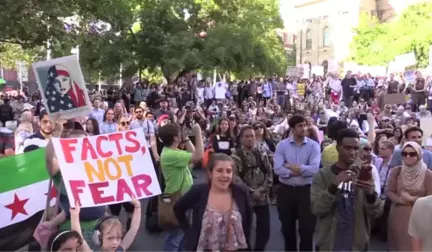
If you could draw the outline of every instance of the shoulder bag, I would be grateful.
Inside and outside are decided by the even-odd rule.
[[[170,194],[166,193],[161,194],[158,198],[158,219],[159,227],[165,230],[167,230],[178,227],[179,225],[176,217],[174,213],[173,208],[175,204],[180,198],[182,195],[181,191],[182,191],[183,186],[186,179],[186,175],[184,175],[184,177],[180,187],[178,191],[175,192]]]

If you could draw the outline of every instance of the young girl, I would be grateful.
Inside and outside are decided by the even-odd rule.
[[[99,219],[95,227],[93,238],[94,239],[93,243],[100,246],[100,251],[113,252],[125,252],[131,246],[139,229],[141,220],[141,205],[139,200],[134,199],[130,202],[134,207],[131,228],[125,234],[123,225],[117,216],[105,216]],[[74,209],[70,210],[71,214],[72,230],[78,232],[82,237],[79,219],[80,205],[76,204]],[[92,251],[84,239],[80,251],[84,252],[88,252]]]
[[[63,252],[67,251],[69,252],[84,251],[79,249],[82,247],[83,241],[82,236],[78,233],[80,232],[72,231],[60,231],[58,232],[57,232],[52,235],[48,244],[50,249],[49,252]]]

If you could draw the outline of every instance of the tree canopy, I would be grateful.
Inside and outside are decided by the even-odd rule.
[[[279,1],[268,0],[144,0],[142,9],[139,18],[142,29],[135,33],[138,41],[137,52],[143,66],[152,69],[160,67],[166,77],[173,77],[179,73],[198,69],[209,70],[215,68],[221,72],[250,73],[261,73],[266,74],[283,72],[286,68],[286,61],[281,40],[275,33],[275,29],[282,27],[282,21],[279,12]]]
[[[198,70],[208,71],[215,69],[221,72],[230,72],[238,74],[262,74],[285,73],[287,62],[281,39],[274,30],[283,26],[279,11],[279,1],[271,0],[100,0],[49,0],[45,1],[29,0],[4,0],[8,15],[0,16],[2,31],[0,35],[0,45],[5,42],[20,45],[24,49],[37,47],[40,52],[46,45],[46,40],[51,39],[54,58],[70,54],[71,48],[80,45],[80,61],[86,77],[95,80],[100,75],[104,77],[113,77],[118,73],[119,65],[123,65],[125,75],[131,76],[140,71],[156,72],[160,71],[169,79],[175,78],[179,73]],[[103,32],[95,32],[89,24],[98,21],[102,21],[110,24],[110,29]],[[72,31],[65,29],[64,17],[78,17]],[[14,46],[7,49],[18,49]]]
[[[398,55],[411,52],[415,53],[419,67],[424,67],[428,65],[429,61],[429,47],[432,43],[432,31],[430,28],[432,25],[432,3],[425,3],[409,6],[402,14],[392,21],[388,23],[379,23],[378,19],[362,13],[358,27],[355,29],[356,35],[353,39],[351,46],[351,55],[350,59],[362,65],[386,65],[393,60]]]

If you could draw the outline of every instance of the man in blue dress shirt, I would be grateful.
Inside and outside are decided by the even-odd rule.
[[[318,172],[321,158],[320,147],[318,143],[311,139],[306,137],[307,131],[307,123],[305,118],[299,115],[295,115],[289,119],[288,123],[293,135],[278,143],[274,157],[274,168],[275,174],[279,176],[279,180],[281,184],[277,197],[277,205],[279,216],[281,222],[285,245],[285,251],[313,251],[313,237],[315,226],[315,218],[311,212],[310,195],[310,189],[313,177]],[[297,249],[296,219],[299,223],[300,246]]]

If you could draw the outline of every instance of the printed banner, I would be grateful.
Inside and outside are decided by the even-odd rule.
[[[58,160],[68,197],[71,205],[75,205],[75,200],[81,202],[82,207],[87,207],[107,205],[129,201],[133,198],[139,199],[159,195],[161,191],[149,151],[150,151],[142,129],[138,129],[128,131],[88,137],[84,138],[53,138],[54,147]]]
[[[77,56],[69,56],[50,60],[34,63],[33,68],[38,86],[40,92],[43,100],[43,103],[50,117],[55,118],[60,117],[63,119],[68,119],[81,116],[87,116],[92,107],[86,88],[80,65],[79,64]]]

